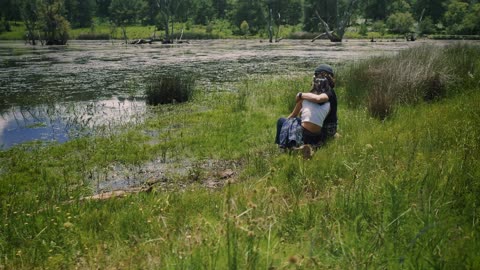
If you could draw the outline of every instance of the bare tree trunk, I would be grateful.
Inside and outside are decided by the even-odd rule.
[[[355,3],[359,0],[350,0],[350,1],[342,17],[338,26],[335,30],[330,30],[329,26],[328,25],[321,17],[318,12],[316,10],[316,14],[318,18],[321,22],[325,28],[326,31],[320,35],[311,40],[313,41],[312,42],[321,37],[325,37],[326,36],[333,42],[342,42],[343,37],[345,33],[346,28],[348,25],[350,21],[350,19],[354,11],[354,7]]]
[[[171,34],[173,40],[174,32],[174,22],[172,18],[171,21]]]
[[[126,26],[121,26],[122,31],[125,42],[125,44],[128,44],[128,39],[126,30]]]
[[[311,40],[311,42],[313,42],[317,39],[320,39],[328,36],[327,32],[325,32],[323,33],[319,35],[318,35]],[[330,32],[330,34],[334,33],[332,32],[334,31]]]
[[[277,31],[275,35],[275,42],[277,42],[281,41],[281,37],[280,39],[279,36],[281,25],[281,15],[282,14],[278,13],[278,19],[279,23],[277,27]]]
[[[335,31],[331,31],[328,25],[320,16],[317,10],[316,13],[319,19],[322,23],[323,24],[326,31],[322,35],[328,36],[327,37],[331,40],[329,41],[336,42],[341,42],[343,37],[343,33],[341,37],[337,36],[334,32]],[[313,42],[316,38],[315,38],[311,41]]]
[[[182,28],[180,38],[179,36],[178,42],[181,42],[183,36],[184,30],[184,28]]]
[[[169,17],[164,11],[165,23],[165,41],[168,42],[170,41],[169,22]]]
[[[272,43],[273,41],[273,35],[272,26],[273,28],[272,19],[273,21],[272,14],[272,10],[270,7],[269,12],[269,21],[268,26],[269,42]]]

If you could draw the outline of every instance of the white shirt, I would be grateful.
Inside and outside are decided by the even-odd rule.
[[[307,100],[303,100],[302,102],[301,117],[302,123],[305,122],[310,122],[319,126],[323,126],[323,123],[330,110],[330,102],[328,102],[321,104],[315,103]]]

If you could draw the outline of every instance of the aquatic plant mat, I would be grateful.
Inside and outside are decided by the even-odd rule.
[[[421,99],[412,104],[395,103],[395,110],[382,120],[370,116],[366,102],[356,106],[346,106],[345,80],[350,80],[346,72],[338,71],[339,125],[340,138],[321,148],[308,160],[294,153],[282,153],[273,143],[277,117],[288,115],[293,107],[295,94],[301,89],[309,90],[310,75],[256,77],[233,84],[231,91],[200,89],[185,103],[161,105],[151,109],[146,121],[123,126],[121,131],[79,138],[60,144],[24,143],[0,153],[0,269],[333,269],[478,269],[480,244],[480,128],[479,53],[468,54],[472,65],[449,76],[463,79],[447,85],[443,96],[427,102]],[[455,59],[473,50],[480,52],[478,46],[456,47]],[[109,193],[122,195],[99,199],[93,196]]]

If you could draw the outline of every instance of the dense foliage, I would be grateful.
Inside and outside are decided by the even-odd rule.
[[[240,25],[245,21],[249,27],[249,34],[272,33],[272,28],[284,25],[300,25],[305,31],[316,32],[325,30],[319,18],[328,23],[331,29],[335,29],[344,17],[347,8],[353,0],[174,0],[71,0],[59,0],[62,8],[56,12],[67,20],[73,28],[84,27],[94,28],[98,23],[112,23],[119,27],[136,24],[155,25],[158,30],[165,31],[165,38],[169,39],[172,34],[174,23],[183,23],[188,26],[192,24],[209,26],[218,21],[228,21],[233,34],[244,35]],[[464,0],[396,0],[392,1],[374,0],[358,0],[353,7],[354,11],[347,25],[362,25],[361,31],[370,30],[374,31],[374,24],[385,23],[390,33],[402,33],[416,32],[420,34],[480,34],[480,2]],[[0,0],[0,32],[11,31],[11,21],[31,21],[27,14],[32,12],[31,7],[51,2],[47,0]],[[128,6],[128,13],[123,9]]]

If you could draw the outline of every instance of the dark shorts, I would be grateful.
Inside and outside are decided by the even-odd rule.
[[[331,123],[329,124],[325,124],[322,128],[320,133],[315,134],[305,129],[303,129],[303,140],[304,144],[308,144],[313,145],[315,146],[324,144],[327,140],[331,138],[336,134],[337,128],[337,124],[335,123]]]

